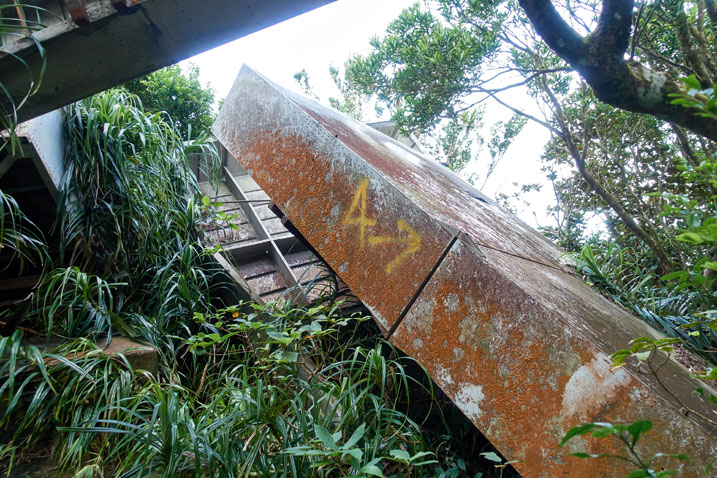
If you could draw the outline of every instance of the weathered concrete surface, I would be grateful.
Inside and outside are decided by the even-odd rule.
[[[104,340],[97,344],[107,356],[115,357],[122,354],[135,371],[143,370],[148,372],[152,375],[156,375],[158,360],[158,352],[154,347],[138,343],[122,336],[114,336],[108,346]]]
[[[52,196],[56,200],[59,193],[60,185],[64,171],[65,140],[64,135],[64,110],[55,110],[18,125],[16,134],[25,143],[29,143],[29,147],[23,146],[22,154],[30,155],[36,167]]]
[[[642,452],[689,452],[695,460],[681,468],[684,476],[696,476],[717,452],[716,432],[686,416],[651,377],[624,370],[610,371],[608,356],[635,337],[658,334],[653,329],[592,291],[560,265],[561,250],[436,163],[356,121],[272,84],[248,68],[243,68],[215,124],[214,133],[357,296],[369,307],[391,341],[426,366],[433,379],[509,460],[523,460],[514,466],[526,477],[615,477],[627,474],[622,461],[581,461],[556,450],[560,437],[573,426],[589,421],[624,422],[641,419],[652,419],[657,431],[649,435]],[[670,361],[661,372],[673,391],[693,408],[714,416],[691,392],[698,385],[680,365]],[[575,439],[573,451],[598,451],[595,441]]]
[[[44,29],[31,33],[45,48],[47,66],[39,89],[18,112],[19,122],[43,114],[90,95],[163,67],[331,2],[334,0],[214,0],[207,2],[184,0],[68,0],[59,1],[36,0],[19,2],[21,6],[36,5],[46,10],[39,10]],[[27,66],[33,72],[32,77],[37,82],[42,63],[40,51],[32,41],[19,34],[0,38],[0,82],[18,102],[25,94],[30,86]],[[26,16],[32,19],[38,11],[26,7]],[[4,93],[0,101],[6,101]]]

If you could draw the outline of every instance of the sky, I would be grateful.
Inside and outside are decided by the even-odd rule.
[[[369,39],[374,36],[382,36],[387,26],[405,8],[413,4],[416,0],[340,0],[208,51],[184,61],[180,65],[195,64],[200,68],[200,80],[213,88],[218,99],[227,95],[242,64],[246,64],[276,83],[296,91],[301,90],[292,76],[304,68],[307,72],[315,93],[324,101],[338,93],[329,75],[328,69],[331,64],[339,67],[354,54],[367,54],[370,50]],[[523,183],[536,182],[545,183],[540,193],[532,193],[527,199],[532,205],[527,207],[516,204],[519,217],[532,226],[547,225],[546,207],[553,202],[552,190],[540,171],[539,158],[548,135],[542,127],[529,123],[508,151],[483,191],[492,197],[498,192],[509,194],[514,190],[513,182]],[[485,121],[488,126],[495,121],[508,119],[511,113],[497,103],[487,104]],[[467,173],[480,170],[480,163],[467,167]],[[521,92],[512,92],[512,99]],[[530,98],[525,95],[525,101],[532,102]]]

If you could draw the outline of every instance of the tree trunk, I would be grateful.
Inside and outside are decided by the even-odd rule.
[[[565,120],[560,104],[550,88],[545,81],[539,81],[540,87],[548,97],[551,103],[562,134],[562,138],[580,174],[587,183],[610,207],[632,233],[646,244],[654,254],[660,269],[663,274],[669,273],[675,269],[675,265],[660,242],[650,235],[644,228],[640,226],[622,205],[593,175],[586,165],[585,161]],[[585,151],[588,145],[583,145]]]

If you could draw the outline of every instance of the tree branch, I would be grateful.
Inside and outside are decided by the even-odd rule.
[[[649,114],[681,126],[709,139],[717,140],[717,120],[698,116],[697,110],[671,104],[670,93],[680,93],[682,89],[678,82],[667,73],[651,70],[639,62],[625,60],[625,54],[628,48],[632,22],[633,0],[603,0],[601,13],[598,24],[593,33],[585,37],[578,35],[559,14],[550,0],[518,0],[536,31],[549,47],[575,69],[591,87],[598,99],[615,107],[629,111]]]
[[[572,64],[577,61],[585,55],[585,50],[584,38],[576,32],[570,26],[560,15],[550,0],[519,0],[520,5],[525,11],[532,24],[538,33],[548,45],[552,49],[562,58]]]

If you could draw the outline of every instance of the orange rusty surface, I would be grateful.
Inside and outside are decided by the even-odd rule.
[[[359,172],[337,168],[333,161],[314,149],[298,135],[284,135],[276,130],[256,134],[245,144],[243,166],[254,171],[253,177],[331,267],[338,272],[343,281],[382,319],[381,325],[385,330],[390,329],[451,239],[450,234],[434,226],[426,215],[412,214],[405,219],[422,239],[418,250],[388,272],[388,268],[408,246],[400,243],[375,245],[371,243],[371,238],[408,236],[398,229],[398,222],[403,218],[400,207],[382,207],[387,202],[396,205],[400,198],[383,199],[377,189],[383,187],[381,178]],[[374,224],[365,227],[363,243],[361,239],[361,224],[346,224],[346,218],[359,218],[363,215]],[[358,209],[349,214],[357,194],[366,197],[366,207],[362,214]],[[371,179],[363,195],[357,192],[360,183],[367,178]]]
[[[683,470],[683,476],[697,476],[715,449],[715,439],[679,413],[669,401],[625,370],[611,371],[606,354],[593,342],[575,331],[563,317],[545,308],[540,302],[498,271],[480,254],[460,240],[454,245],[391,338],[393,343],[424,365],[435,382],[492,442],[508,460],[523,460],[514,466],[526,477],[617,477],[627,475],[628,468],[618,460],[582,460],[566,456],[568,452],[608,453],[604,440],[576,439],[563,451],[556,450],[559,439],[573,426],[592,421],[622,423],[649,418],[662,435],[652,432],[643,451],[673,453],[691,451],[697,460]],[[683,441],[678,445],[674,442],[678,436]]]
[[[323,128],[261,77],[250,70],[243,69],[214,127],[215,134],[233,157],[237,159],[321,256],[372,312],[385,332],[391,329],[453,238],[454,231],[434,221],[429,215],[413,206],[410,200],[352,150],[336,139],[335,135]]]
[[[622,369],[612,372],[608,356],[635,337],[655,335],[656,331],[585,286],[580,279],[562,270],[558,260],[562,251],[443,168],[392,140],[347,117],[276,86],[249,69],[243,67],[215,125],[214,132],[331,267],[373,313],[385,332],[396,329],[390,339],[427,368],[433,379],[509,460],[523,460],[515,467],[526,477],[615,477],[627,474],[619,461],[573,459],[556,450],[560,437],[573,426],[589,421],[627,422],[642,419],[652,420],[656,429],[646,442],[645,452],[691,452],[696,459],[678,470],[691,478],[717,451],[715,435],[683,414],[652,379]],[[678,364],[669,361],[663,369],[674,392],[693,408],[705,411],[692,392],[697,384]],[[602,443],[586,438],[571,442],[569,451],[606,452]],[[458,237],[445,258],[442,253]]]
[[[426,212],[439,224],[458,229],[469,235],[476,244],[551,266],[559,266],[560,251],[541,234],[528,227],[515,216],[507,211],[442,165],[405,145],[356,120],[297,94],[281,90],[283,94],[329,132],[341,143],[353,151],[385,178],[399,191],[411,199],[412,207]]]

